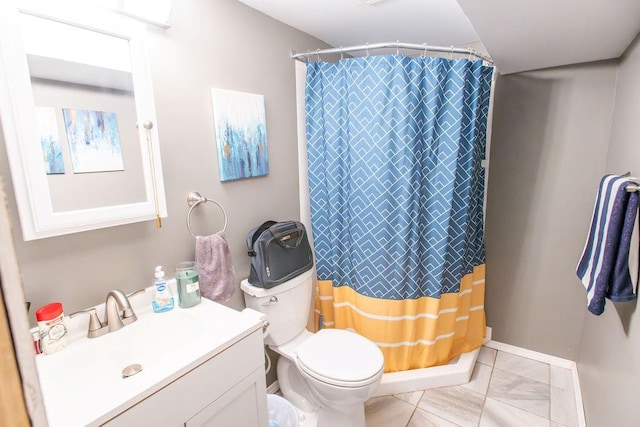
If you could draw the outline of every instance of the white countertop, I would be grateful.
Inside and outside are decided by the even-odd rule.
[[[69,346],[54,354],[37,356],[36,361],[48,420],[51,427],[66,427],[102,424],[160,389],[253,332],[262,327],[261,314],[248,308],[240,312],[203,298],[201,303],[191,308],[181,309],[177,304],[173,310],[165,313],[154,313],[150,307],[154,289],[148,288],[146,292],[131,298],[131,303],[138,317],[137,321],[117,331],[92,339],[86,337],[88,319],[85,315],[66,319],[70,337]],[[121,373],[124,367],[136,363],[142,364],[142,372],[123,380]],[[98,314],[103,321],[104,310],[99,305]]]

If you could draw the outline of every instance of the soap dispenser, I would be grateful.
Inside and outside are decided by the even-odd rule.
[[[159,313],[165,312],[174,309],[174,299],[169,288],[166,283],[165,274],[161,266],[155,266],[155,279],[154,283],[155,291],[155,296],[152,305],[154,312]]]

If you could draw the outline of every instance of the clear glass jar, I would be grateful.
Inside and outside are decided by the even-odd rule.
[[[194,261],[186,261],[177,264],[175,268],[179,305],[181,308],[185,308],[195,306],[201,302],[201,294],[199,286],[199,279],[197,270],[196,270]]]

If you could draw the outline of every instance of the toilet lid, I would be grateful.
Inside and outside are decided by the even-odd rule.
[[[301,368],[310,375],[322,381],[348,386],[364,385],[382,371],[384,364],[383,355],[379,348],[369,340],[355,333],[338,329],[322,329],[300,345],[297,351],[297,360]]]

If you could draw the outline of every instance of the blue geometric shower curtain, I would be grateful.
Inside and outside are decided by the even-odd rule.
[[[493,69],[479,61],[426,57],[411,58],[398,55],[342,59],[336,63],[310,62],[307,67],[306,90],[306,111],[311,211],[318,279],[330,283],[333,312],[346,308],[350,312],[334,315],[323,312],[326,325],[353,329],[377,342],[382,347],[399,347],[408,338],[412,347],[421,348],[442,340],[455,340],[455,336],[442,337],[440,326],[428,326],[436,335],[426,338],[405,331],[415,326],[390,324],[392,338],[372,338],[367,329],[381,327],[366,323],[389,314],[389,301],[414,300],[423,305],[432,303],[421,299],[439,299],[445,294],[459,293],[463,279],[484,265],[483,223],[484,171],[480,163],[485,157],[487,117]],[[408,317],[431,317],[419,310]],[[371,299],[380,300],[380,313],[371,313],[377,303]],[[469,283],[485,282],[476,277]],[[405,321],[408,315],[398,314]],[[388,316],[393,323],[396,316]]]

